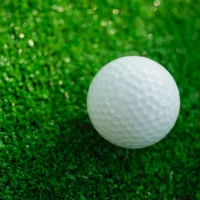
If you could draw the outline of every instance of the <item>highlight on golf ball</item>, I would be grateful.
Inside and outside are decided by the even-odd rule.
[[[169,72],[162,66],[156,62],[145,57],[135,56],[128,56],[119,58],[108,63],[96,74],[89,88],[87,99],[87,108],[90,119],[94,127],[101,136],[110,142],[121,147],[134,149],[148,147],[158,142],[168,134],[173,127],[178,117],[180,106],[180,98],[178,89],[175,81]]]

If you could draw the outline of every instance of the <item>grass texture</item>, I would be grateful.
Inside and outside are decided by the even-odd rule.
[[[81,1],[59,0],[49,0],[45,1],[37,0],[5,0],[0,3],[0,171],[0,199],[7,200],[45,200],[49,199],[72,200],[188,200],[200,200],[200,74],[200,0],[176,0],[156,1],[136,0],[129,1],[109,0],[102,1],[85,0]],[[181,98],[181,109],[178,121],[169,135],[159,143],[151,147],[138,150],[129,150],[120,148],[110,144],[99,136],[90,123],[86,108],[86,96],[90,82],[103,65],[116,58],[129,55],[141,55],[146,56],[162,64],[174,77],[179,87]]]

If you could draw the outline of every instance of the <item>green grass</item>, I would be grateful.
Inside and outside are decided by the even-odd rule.
[[[48,199],[85,200],[178,200],[200,200],[200,77],[200,0],[173,0],[161,1],[159,7],[152,6],[158,2],[142,0],[124,1],[111,0],[103,1],[85,1],[53,0],[46,1],[36,0],[6,0],[0,3],[0,171],[0,197],[4,200],[44,200]],[[181,111],[177,124],[168,136],[159,143],[149,148],[138,150],[127,150],[113,146],[100,137],[94,129],[89,121],[86,109],[86,98],[88,87],[93,77],[104,64],[118,57],[127,55],[144,55],[160,63],[168,69],[174,77],[179,87],[181,98]]]

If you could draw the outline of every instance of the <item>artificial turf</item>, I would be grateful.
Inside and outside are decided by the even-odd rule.
[[[56,0],[43,1],[39,0],[5,0],[0,3],[0,171],[0,199],[7,200],[44,200],[48,199],[91,200],[95,199],[102,200],[200,200],[200,58],[200,0],[184,0],[148,1],[144,0],[122,1],[115,0],[97,1],[86,0],[82,1]],[[151,147],[138,150],[129,150],[116,147],[102,139],[93,128],[88,117],[86,107],[86,96],[89,85],[93,77],[104,64],[118,57],[128,55],[143,55],[155,60],[167,68],[174,77],[179,87],[181,98],[181,108],[179,117],[176,125],[169,135],[159,143]]]

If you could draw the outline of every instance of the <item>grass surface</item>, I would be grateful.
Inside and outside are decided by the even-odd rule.
[[[0,183],[1,199],[6,200],[44,200],[48,199],[91,200],[95,199],[102,200],[200,200],[200,194],[200,99],[200,34],[200,0],[150,1],[141,0],[133,1],[94,1],[86,0],[82,1],[56,0],[42,1],[38,0],[20,1],[6,0],[0,3],[0,153]],[[113,146],[100,137],[93,128],[88,118],[86,107],[86,96],[89,85],[93,77],[104,64],[118,57],[128,55],[144,55],[160,63],[168,69],[177,81],[181,96],[181,112],[176,126],[166,138],[159,143],[149,148],[138,150],[127,150]]]

